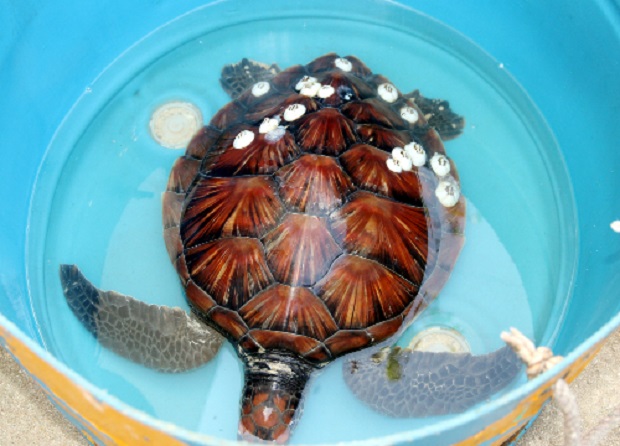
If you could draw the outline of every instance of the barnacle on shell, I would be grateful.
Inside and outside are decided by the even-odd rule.
[[[403,147],[411,141],[411,137],[405,132],[386,128],[380,125],[372,124],[363,124],[357,126],[357,132],[361,140],[366,143],[387,151],[391,152],[394,147]]]
[[[266,117],[271,117],[283,114],[287,107],[294,104],[299,104],[304,106],[307,114],[317,111],[319,107],[318,103],[313,98],[300,94],[289,94],[285,95],[274,96],[265,101],[258,104],[254,107],[248,110],[246,117],[246,121],[256,123],[261,121]]]
[[[359,124],[375,124],[383,126],[387,128],[405,128],[404,121],[391,107],[375,98],[359,101],[355,101],[345,104],[341,110],[343,114],[354,121]]]
[[[281,136],[275,140],[271,140],[268,133],[263,134],[256,132],[253,139],[248,145],[238,148],[234,146],[234,137],[227,132],[223,134],[214,150],[210,152],[203,162],[202,171],[215,176],[223,176],[269,174],[273,173],[296,157],[300,152],[299,148],[295,143],[293,136],[287,131],[283,131]]]
[[[352,147],[340,157],[341,164],[352,179],[355,185],[365,190],[376,193],[410,204],[422,205],[422,182],[427,181],[427,175],[420,171],[403,172],[397,175],[393,174],[389,169],[386,162],[389,157],[388,153],[366,144],[359,144]]]
[[[343,72],[331,71],[323,74],[318,78],[319,84],[331,86],[335,90],[335,94],[324,99],[323,103],[332,107],[337,107],[349,101],[367,98],[373,96],[374,92],[368,84],[355,76]]]
[[[356,141],[356,136],[353,122],[341,114],[338,110],[330,108],[325,108],[313,113],[307,114],[298,120],[297,129],[297,140],[301,148],[305,151],[320,154],[333,155],[338,155],[345,150]]]

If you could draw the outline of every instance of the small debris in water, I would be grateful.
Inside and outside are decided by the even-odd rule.
[[[618,233],[620,233],[620,220],[616,220],[610,224],[611,229],[615,232]]]

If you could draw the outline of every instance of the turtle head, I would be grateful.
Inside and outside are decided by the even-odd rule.
[[[238,434],[239,439],[254,442],[274,442],[280,444],[288,442],[293,428],[302,412],[301,402],[306,385],[312,373],[317,368],[302,360],[297,356],[285,351],[265,351],[261,353],[243,355],[245,375],[244,387],[241,402],[241,410]]]

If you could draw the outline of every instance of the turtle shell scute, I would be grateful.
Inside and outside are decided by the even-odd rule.
[[[393,149],[414,141],[422,145],[428,156],[445,153],[442,141],[412,100],[395,88],[385,76],[374,74],[360,59],[330,53],[304,65],[291,66],[268,80],[269,88],[262,96],[247,91],[221,109],[192,140],[184,156],[175,165],[163,200],[166,246],[184,285],[191,307],[201,318],[227,336],[242,352],[255,353],[267,350],[288,350],[318,367],[346,353],[368,347],[395,335],[434,299],[449,276],[464,241],[465,202],[462,198],[453,208],[442,207],[434,193],[439,180],[428,164],[395,174],[387,165]],[[314,77],[319,84],[331,86],[312,98],[299,93],[295,87],[304,76]],[[411,122],[404,120],[403,107],[412,107],[420,116]],[[246,145],[235,144],[235,139],[243,131],[252,133]],[[397,95],[394,101],[380,93],[384,83]],[[294,104],[304,113],[285,115],[286,109]],[[450,159],[451,177],[459,182],[457,168]],[[278,126],[260,127],[265,119],[275,119]]]

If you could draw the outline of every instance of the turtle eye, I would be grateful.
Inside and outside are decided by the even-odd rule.
[[[354,90],[350,87],[345,85],[342,85],[337,88],[336,93],[341,99],[343,101],[350,101],[355,99],[355,94]]]

